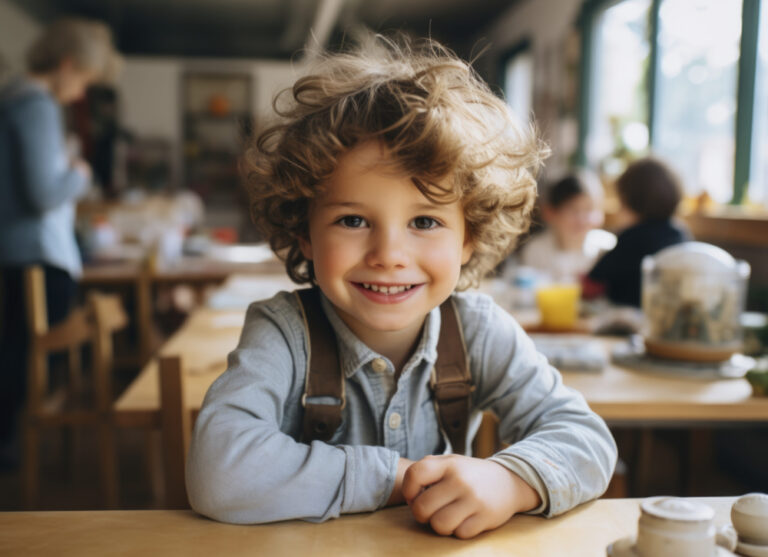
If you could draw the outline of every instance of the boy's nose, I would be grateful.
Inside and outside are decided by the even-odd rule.
[[[377,229],[371,236],[371,242],[365,258],[366,262],[369,266],[385,269],[386,268],[401,268],[406,266],[408,261],[407,245],[407,241],[403,234],[396,230],[388,229]]]

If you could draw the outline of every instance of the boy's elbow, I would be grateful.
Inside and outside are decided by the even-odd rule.
[[[614,474],[618,458],[618,449],[615,441],[610,431],[604,422],[600,419],[599,428],[599,440],[593,446],[593,461],[595,464],[595,496],[600,496],[607,490]]]
[[[187,462],[186,481],[187,496],[191,508],[200,514],[221,522],[235,522],[233,510],[231,505],[233,494],[230,489],[227,481],[223,481],[219,475],[211,471],[206,472],[191,462]]]
[[[290,509],[285,508],[285,503],[279,496],[279,491],[257,482],[258,475],[242,473],[237,470],[228,469],[211,462],[201,463],[195,462],[194,458],[190,458],[187,463],[186,478],[187,497],[191,508],[198,513],[220,522],[236,524],[257,524],[273,522],[295,517],[290,515]]]
[[[258,491],[258,487],[253,485],[244,485],[246,480],[231,471],[223,470],[218,470],[216,466],[205,465],[201,466],[191,460],[187,464],[186,482],[187,494],[190,506],[195,512],[220,522],[239,524],[257,524],[271,521],[265,508],[258,503],[263,500]]]

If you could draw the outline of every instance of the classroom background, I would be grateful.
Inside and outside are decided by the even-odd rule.
[[[63,16],[99,19],[110,28],[122,67],[113,83],[90,86],[84,98],[64,108],[68,145],[91,164],[92,184],[77,206],[76,232],[85,267],[78,286],[81,309],[102,316],[95,329],[70,342],[52,339],[33,293],[24,300],[33,319],[28,376],[44,377],[34,404],[27,400],[32,436],[21,435],[19,461],[0,468],[0,511],[184,508],[183,461],[191,425],[208,385],[226,368],[225,356],[234,347],[247,303],[294,287],[252,226],[238,160],[250,140],[272,122],[272,97],[317,61],[323,49],[340,50],[377,32],[433,37],[467,59],[526,125],[534,124],[552,152],[539,178],[541,197],[561,178],[575,174],[597,186],[594,254],[610,251],[623,232],[617,180],[633,162],[653,155],[677,175],[683,193],[674,218],[693,240],[709,245],[648,262],[660,271],[642,276],[645,295],[640,305],[622,306],[598,296],[586,300],[580,276],[559,276],[523,263],[524,246],[552,226],[543,208],[536,213],[530,235],[520,239],[518,250],[480,286],[519,319],[566,379],[609,424],[619,444],[620,463],[606,497],[731,496],[768,489],[768,209],[768,5],[763,0],[197,0],[0,0],[0,83],[25,70],[25,51],[47,24]],[[652,325],[666,320],[679,295],[664,298],[663,270],[672,266],[689,278],[717,275],[706,296],[734,287],[733,304],[686,326],[685,350],[643,352],[639,345],[665,339]],[[496,444],[491,416],[475,441],[478,454],[492,452]],[[697,332],[728,325],[730,344]],[[34,365],[57,351],[63,355],[42,370]],[[32,477],[23,455],[35,454]],[[80,350],[84,344],[97,344],[100,351]]]

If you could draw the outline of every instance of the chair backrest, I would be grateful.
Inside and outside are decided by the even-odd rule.
[[[50,353],[67,350],[76,351],[83,343],[88,342],[93,338],[93,328],[85,311],[80,308],[73,310],[65,320],[50,328],[48,321],[44,276],[42,268],[38,266],[32,266],[24,269],[24,292],[29,338],[29,351],[27,371],[27,412],[31,418],[44,413],[43,407],[48,390],[48,357]]]
[[[190,410],[185,401],[184,383],[181,358],[177,356],[164,356],[159,359],[159,381],[161,400],[161,416],[163,447],[163,469],[165,484],[165,501],[167,508],[189,508],[185,482],[185,464],[192,427]]]
[[[48,389],[48,353],[69,350],[71,354],[78,352],[82,344],[91,343],[93,347],[93,376],[96,410],[107,412],[111,404],[112,333],[126,326],[128,320],[118,297],[94,293],[90,295],[86,306],[73,309],[63,321],[50,328],[48,321],[44,276],[42,268],[38,266],[31,266],[24,271],[24,284],[29,336],[28,392],[27,398],[28,410],[32,415],[39,413]]]
[[[112,399],[112,382],[113,352],[112,337],[115,332],[126,327],[128,323],[128,318],[117,296],[92,293],[88,297],[87,308],[93,327],[94,359],[100,359],[94,366],[94,389],[97,407],[100,411],[107,412],[111,409]]]

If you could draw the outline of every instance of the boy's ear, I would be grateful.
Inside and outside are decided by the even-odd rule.
[[[313,260],[312,253],[312,247],[309,238],[301,237],[298,240],[300,249],[305,259],[309,260]]]

